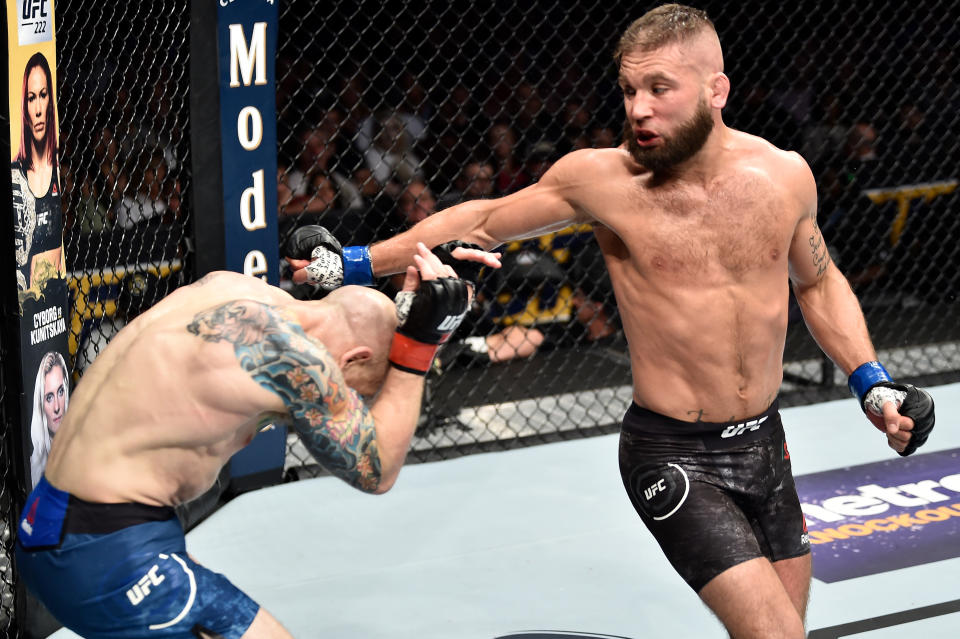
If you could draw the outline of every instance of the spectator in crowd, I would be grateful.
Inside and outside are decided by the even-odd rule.
[[[889,240],[890,226],[896,214],[896,204],[892,202],[880,205],[873,203],[864,192],[869,189],[895,185],[900,177],[888,169],[877,146],[877,130],[871,122],[859,120],[848,129],[843,152],[821,171],[821,180],[829,186],[820,196],[819,209],[829,215],[827,227],[831,232],[825,239],[844,274],[857,294],[863,296],[865,287],[878,281],[885,271],[884,263],[890,259],[892,247]],[[868,305],[872,302],[865,298],[861,303]]]
[[[525,171],[530,178],[531,182],[537,182],[550,167],[559,156],[557,148],[551,143],[546,141],[542,141],[532,146],[528,152]]]
[[[593,110],[591,100],[571,97],[565,101],[562,112],[563,122],[563,135],[560,147],[563,153],[585,148],[590,148],[591,144],[589,132]]]
[[[487,136],[488,144],[492,152],[495,164],[495,190],[498,195],[503,195],[511,193],[522,188],[530,183],[530,176],[526,173],[516,134],[511,124],[504,120],[493,125],[490,129]]]
[[[429,102],[427,94],[418,77],[409,71],[405,71],[398,79],[398,85],[403,91],[402,98],[394,111],[394,115],[402,122],[404,131],[411,147],[416,148],[427,139],[428,122],[433,113],[433,108]],[[363,121],[353,143],[359,151],[364,152],[368,150],[373,143],[375,131],[378,127],[376,116],[370,115]]]
[[[474,99],[474,94],[461,78],[444,98],[430,124],[430,139],[434,141],[430,146],[428,160],[429,168],[425,173],[430,176],[432,186],[440,192],[444,192],[452,186],[462,168],[474,155],[477,149],[483,142],[483,136],[487,130],[486,119]]]
[[[166,166],[162,150],[157,150],[150,156],[136,183],[131,185],[129,178],[125,175],[118,180],[118,185],[122,185],[121,191],[122,195],[114,210],[116,226],[129,231],[146,222],[160,222],[169,210],[174,217],[179,211],[179,197],[172,197],[169,201],[164,197],[163,182],[166,175]]]
[[[408,228],[434,214],[437,210],[436,201],[431,190],[424,181],[414,179],[402,191],[398,199],[398,208],[401,214],[404,227]]]
[[[302,225],[319,223],[325,225],[329,228],[334,228],[339,222],[343,209],[339,206],[337,189],[330,175],[324,171],[316,169],[308,177],[308,183],[307,192],[301,195],[290,196],[286,205],[280,207],[280,237],[285,237],[295,228]],[[290,190],[288,186],[278,186],[278,194],[281,189]]]
[[[398,195],[394,211],[389,215],[385,224],[381,224],[377,231],[377,238],[385,238],[407,229],[437,212],[437,202],[430,187],[423,180],[415,179],[409,182]],[[392,296],[401,289],[403,282],[403,274],[399,274],[390,278],[388,288],[384,289],[387,294]]]
[[[886,153],[895,155],[896,170],[901,176],[902,183],[913,183],[955,176],[956,167],[952,169],[943,167],[938,162],[931,162],[935,153],[934,148],[936,144],[932,141],[925,113],[916,102],[905,102],[899,106],[893,119],[888,125],[884,134],[885,142],[883,146]]]
[[[763,137],[780,149],[795,150],[800,138],[800,129],[792,115],[777,102],[770,85],[764,82],[757,82],[743,93],[743,98],[732,97],[727,116],[733,127]]]
[[[345,61],[338,70],[339,76],[337,101],[343,112],[341,127],[342,133],[346,139],[355,139],[359,134],[362,124],[372,112],[366,102],[365,95],[368,89],[367,75],[361,65],[351,61]]]
[[[61,193],[61,205],[64,216],[64,233],[75,230],[85,233],[103,230],[106,223],[107,213],[106,208],[99,207],[102,215],[98,224],[96,216],[96,201],[92,202],[95,208],[89,211],[85,210],[88,202],[92,194],[89,179],[82,175],[76,176],[72,162],[60,161]]]
[[[494,197],[494,170],[491,164],[474,160],[468,163],[458,177],[453,188],[442,195],[436,207],[440,210],[470,199]]]
[[[398,195],[403,185],[414,179],[424,179],[423,162],[413,151],[402,121],[394,112],[380,111],[377,115],[375,132],[372,144],[363,154],[366,166],[379,185],[391,195]]]
[[[825,92],[819,96],[819,101],[813,113],[813,119],[805,128],[803,132],[803,141],[799,150],[808,163],[816,170],[822,168],[824,164],[843,153],[849,130],[849,124],[843,122],[843,106],[840,96],[833,92]]]
[[[590,148],[611,148],[616,147],[619,143],[616,131],[613,127],[607,126],[593,126],[590,130]]]
[[[848,131],[846,142],[842,159],[845,176],[850,184],[862,189],[890,185],[890,177],[877,146],[877,130],[873,123],[862,120],[855,123]]]
[[[526,152],[536,144],[543,141],[559,140],[563,134],[557,123],[557,118],[548,112],[544,101],[537,86],[529,82],[524,82],[517,87],[514,94],[517,105],[515,113],[510,114],[516,131],[520,132],[520,146]]]
[[[299,142],[292,169],[287,172],[285,178],[286,188],[289,188],[291,196],[283,211],[287,215],[296,215],[308,212],[311,198],[311,178],[318,173],[323,173],[331,179],[337,192],[337,198],[343,209],[363,209],[365,205],[364,198],[352,180],[340,170],[341,165],[350,164],[349,155],[340,153],[338,138],[336,127],[340,116],[333,116],[333,112],[327,112],[318,125],[302,126],[295,136]]]

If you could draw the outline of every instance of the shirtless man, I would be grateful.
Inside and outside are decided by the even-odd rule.
[[[228,272],[214,273],[176,291],[124,328],[90,367],[78,385],[50,453],[44,477],[28,498],[18,529],[17,567],[25,583],[62,624],[86,638],[290,638],[290,634],[267,612],[222,576],[201,566],[186,554],[184,534],[173,508],[212,487],[223,465],[267,424],[288,424],[322,466],[360,490],[385,493],[397,478],[418,419],[425,373],[439,344],[454,330],[468,307],[466,284],[423,245],[414,250],[416,268],[407,269],[402,314],[384,294],[361,287],[342,287],[320,301],[300,301],[258,279]],[[367,406],[360,397],[375,395]]]
[[[402,270],[415,241],[432,246],[455,238],[487,247],[556,230],[575,223],[592,223],[609,271],[629,345],[634,401],[624,418],[620,447],[621,474],[631,501],[677,570],[736,638],[802,638],[811,570],[810,551],[777,406],[787,325],[789,280],[802,308],[807,326],[824,351],[849,375],[851,389],[894,450],[907,455],[925,441],[933,425],[933,404],[927,392],[893,382],[877,360],[860,307],[844,277],[831,261],[816,222],[816,183],[804,160],[757,137],[725,127],[721,115],[730,89],[717,32],[704,12],[679,5],[663,5],[634,21],[622,36],[615,54],[626,114],[625,143],[618,149],[577,150],[560,159],[537,183],[501,199],[472,201],[442,211],[402,234],[368,248],[348,247],[343,265],[335,260],[293,261],[295,281],[337,282],[339,266],[352,282]]]

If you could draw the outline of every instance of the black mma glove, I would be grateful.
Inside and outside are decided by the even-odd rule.
[[[882,415],[882,406],[890,400],[897,405],[899,414],[914,420],[914,425],[908,445],[899,455],[904,456],[910,455],[926,442],[935,425],[935,408],[932,396],[926,391],[909,384],[895,383],[884,368],[879,362],[867,362],[856,369],[851,375],[848,383],[851,390],[860,402],[861,408],[876,415]]]
[[[871,392],[876,392],[881,388],[885,388],[905,394],[897,409],[901,416],[912,418],[914,425],[908,445],[899,455],[904,456],[910,455],[926,442],[935,425],[935,408],[932,396],[926,391],[909,384],[901,384],[890,382],[880,382],[868,393],[866,398],[870,398]]]
[[[468,249],[484,250],[482,246],[457,240],[438,245],[433,249],[433,253],[438,257],[443,264],[451,266],[460,278],[468,283],[476,290],[479,276],[484,264],[480,262],[469,260],[463,260],[453,257],[452,253],[455,249],[460,247]]]
[[[296,259],[308,259],[312,262],[305,267],[309,281],[327,291],[332,290],[342,285],[354,284],[368,286],[373,285],[373,275],[368,246],[343,247],[330,231],[320,225],[305,225],[295,230],[285,244],[285,256]]]
[[[438,279],[421,281],[416,291],[406,291],[396,294],[397,311],[400,322],[396,331],[389,356],[390,363],[395,367],[414,374],[425,375],[429,371],[436,352],[461,322],[468,309],[468,291],[466,282],[455,278],[443,277]]]

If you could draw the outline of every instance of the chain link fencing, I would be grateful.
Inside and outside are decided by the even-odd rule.
[[[507,194],[533,182],[561,155],[577,148],[617,146],[624,121],[611,51],[627,24],[653,5],[615,2],[492,2],[470,5],[290,0],[281,2],[277,79],[280,243],[299,224],[323,223],[346,245],[383,240],[426,216],[463,200]],[[929,383],[956,381],[960,367],[958,307],[958,134],[957,11],[948,1],[840,3],[701,2],[718,27],[733,91],[724,115],[726,123],[801,153],[813,169],[820,195],[819,221],[832,255],[861,299],[881,359],[895,377]],[[190,261],[189,2],[103,3],[57,2],[58,78],[64,237],[71,293],[70,349],[75,382],[119,328],[194,275]],[[429,377],[422,418],[410,459],[418,461],[615,431],[631,398],[629,362],[610,283],[589,225],[505,246],[504,269],[483,275],[478,301],[454,342],[445,347]],[[792,302],[781,401],[786,406],[845,396],[844,378],[818,351]],[[5,411],[0,518],[0,632],[8,629],[14,605],[10,523],[21,486],[13,472],[10,430],[17,426]],[[286,462],[294,478],[313,469],[309,454],[291,437]],[[314,291],[291,287],[293,294],[308,298]],[[4,385],[2,405],[13,404]]]
[[[314,3],[294,1],[281,4],[277,94],[281,239],[301,224],[318,223],[330,228],[345,246],[385,239],[427,215],[469,198],[503,196],[535,181],[561,155],[577,148],[617,146],[624,121],[612,51],[625,26],[656,3],[487,2],[455,9],[449,4]],[[827,3],[699,2],[717,25],[733,90],[724,117],[727,124],[801,153],[812,168],[819,188],[819,222],[831,253],[860,298],[880,356],[895,377],[935,382],[953,381],[960,366],[957,294],[958,199],[957,18],[950,2],[925,0],[916,3],[872,2],[841,5]],[[629,362],[610,283],[589,225],[506,246],[503,270],[483,276],[478,303],[455,342],[445,347],[431,376],[412,458],[419,460],[614,431],[631,399]],[[812,341],[792,298],[781,400],[783,406],[846,396],[845,379]],[[309,455],[291,439],[287,466],[310,464]]]
[[[189,146],[189,4],[186,0],[158,3],[109,3],[93,5],[76,0],[57,2],[58,98],[62,146],[60,151],[64,231],[71,313],[70,344],[76,380],[118,330],[193,275],[185,265],[189,228],[190,151]]]

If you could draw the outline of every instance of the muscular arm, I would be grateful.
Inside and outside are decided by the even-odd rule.
[[[802,166],[794,177],[796,191],[806,212],[796,227],[789,254],[790,274],[794,291],[809,331],[823,351],[848,375],[861,364],[876,359],[876,354],[869,336],[862,310],[846,279],[831,260],[826,244],[816,221],[816,189],[813,177],[806,165],[801,159]]]
[[[347,387],[341,371],[325,348],[307,337],[299,326],[275,307],[251,301],[233,301],[197,315],[187,329],[208,341],[227,341],[233,344],[235,354],[241,366],[262,387],[278,396],[284,405],[291,424],[300,439],[320,464],[337,477],[366,492],[384,492],[392,485],[402,465],[418,416],[423,382],[419,376],[391,371],[380,398],[369,411],[356,392]],[[390,429],[377,429],[377,424],[390,424]]]
[[[402,272],[410,262],[410,256],[416,254],[416,242],[422,242],[430,248],[447,241],[462,240],[489,249],[512,240],[534,237],[563,228],[576,221],[586,221],[588,217],[576,209],[571,198],[590,163],[589,150],[568,154],[546,172],[539,182],[510,195],[497,199],[469,201],[432,215],[405,232],[371,247],[371,260],[375,276],[382,276]]]

